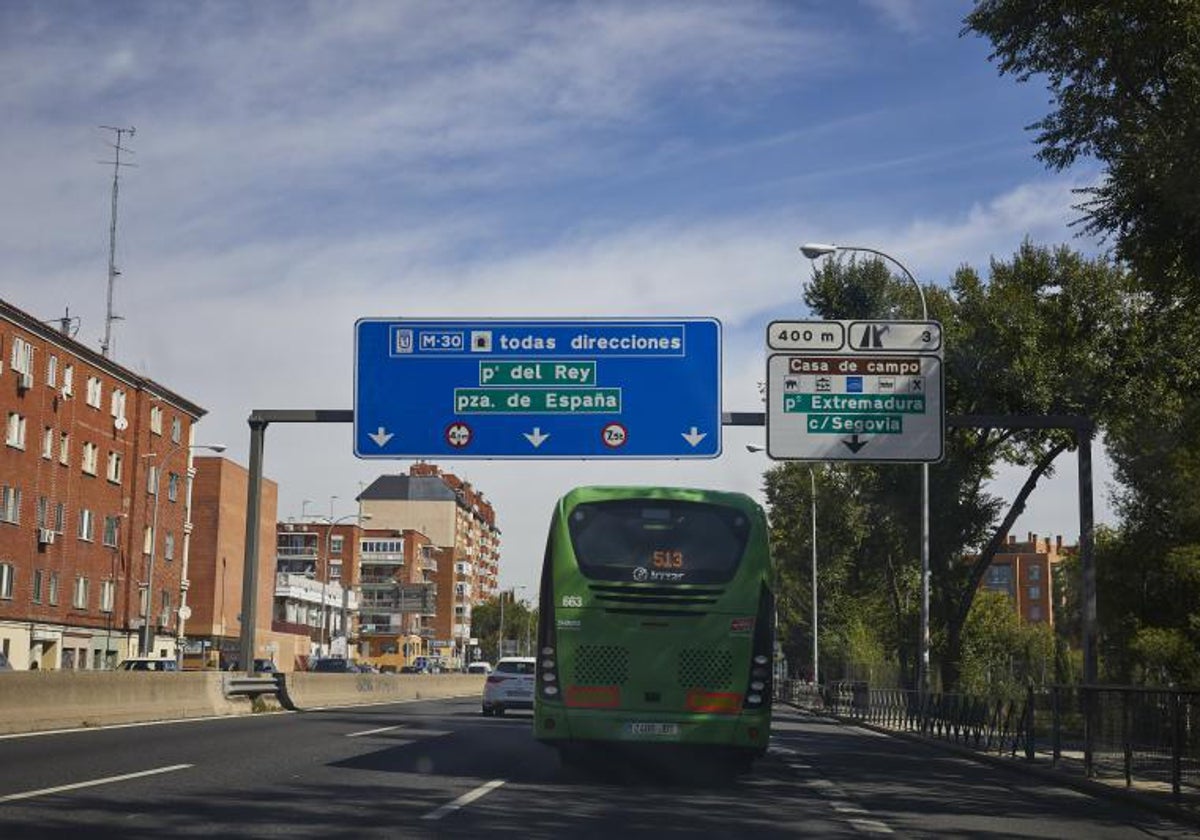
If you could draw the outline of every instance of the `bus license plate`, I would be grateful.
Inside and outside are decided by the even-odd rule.
[[[644,723],[635,722],[628,724],[629,734],[637,736],[655,736],[659,737],[670,736],[677,736],[679,733],[679,728],[677,723]]]

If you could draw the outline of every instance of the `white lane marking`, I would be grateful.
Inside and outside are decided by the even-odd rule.
[[[867,810],[853,803],[844,801],[835,800],[830,803],[832,808],[839,813],[850,814],[869,814]]]
[[[498,779],[488,782],[429,813],[423,815],[422,820],[437,820],[457,810],[486,795],[504,784],[506,780]]]
[[[381,733],[401,728],[403,725],[393,725],[369,730],[351,733],[347,733],[346,737],[357,737]]]
[[[880,821],[863,819],[851,819],[847,821],[857,829],[869,833],[890,834],[894,833],[892,829]]]
[[[113,783],[191,768],[192,764],[180,764],[160,768],[81,782],[0,796],[0,803],[33,798],[84,788]]]

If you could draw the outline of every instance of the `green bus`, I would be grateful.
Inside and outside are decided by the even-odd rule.
[[[535,737],[558,748],[564,762],[572,762],[589,744],[604,743],[693,745],[727,752],[733,766],[744,770],[767,749],[771,720],[774,601],[766,519],[762,508],[745,494],[709,490],[655,487],[580,487],[560,498],[553,512],[541,576],[534,716]]]

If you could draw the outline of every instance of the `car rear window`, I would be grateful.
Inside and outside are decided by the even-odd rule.
[[[508,662],[502,662],[498,663],[495,670],[499,673],[532,674],[535,672],[535,662],[530,662],[510,661]]]

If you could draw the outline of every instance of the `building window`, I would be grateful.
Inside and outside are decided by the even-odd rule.
[[[85,399],[87,404],[92,407],[99,409],[102,404],[102,394],[103,388],[101,380],[94,376],[89,376],[87,383],[87,387]]]
[[[100,602],[100,609],[102,612],[109,613],[113,612],[115,597],[115,582],[111,580],[104,580],[102,584]]]
[[[67,364],[64,369],[62,393],[65,398],[70,398],[73,394],[73,365]]]
[[[42,604],[43,596],[43,584],[44,572],[40,569],[35,569],[33,575],[33,586],[32,599],[34,603]]]
[[[171,502],[177,501],[178,495],[180,475],[179,474],[169,473],[168,486],[168,497]]]
[[[120,389],[114,389],[111,395],[110,404],[110,413],[112,417],[117,419],[124,418],[126,413],[126,395],[124,391]]]
[[[61,502],[57,502],[55,510],[54,529],[58,534],[64,533],[65,515],[65,503]]]
[[[103,544],[108,547],[117,548],[118,541],[120,517],[116,516],[106,516],[105,519]]]
[[[993,565],[988,568],[985,580],[985,585],[989,590],[1002,591],[1012,596],[1013,592],[1013,571],[1011,565],[1004,564],[1002,565]]]
[[[45,496],[39,496],[36,505],[36,526],[43,529],[47,527],[46,520],[47,522],[48,500]]]
[[[143,554],[150,554],[153,543],[153,532],[151,526],[147,525],[144,527],[143,542]]]
[[[19,488],[2,485],[0,489],[0,521],[8,522],[14,524],[19,524],[20,518],[20,512],[21,492]]]
[[[1041,605],[1030,605],[1028,610],[1030,621],[1040,621],[1042,618],[1042,610]]]
[[[174,560],[175,544],[174,534],[168,531],[165,536],[164,549],[164,556],[165,560],[170,561]]]
[[[1034,564],[1029,567],[1028,572],[1028,579],[1031,581],[1039,581],[1041,578],[1041,573],[1042,569],[1040,565]]]
[[[0,564],[0,598],[10,600],[12,599],[14,587],[14,567],[12,563],[5,562]]]
[[[8,416],[6,435],[6,445],[23,450],[25,447],[26,425],[26,419],[19,414],[11,411]]]
[[[11,369],[19,373],[28,374],[32,373],[34,348],[27,342],[20,338],[14,337],[12,345],[11,358]]]
[[[95,443],[85,442],[83,447],[82,464],[82,471],[90,475],[96,475],[98,458],[98,448]]]
[[[331,535],[330,548],[331,554],[339,555],[342,554],[343,549],[344,537],[341,535]]]
[[[69,432],[60,432],[59,443],[59,460],[62,465],[69,465],[70,439]]]
[[[75,580],[73,591],[72,606],[77,609],[86,609],[88,605],[88,596],[89,582],[87,578],[79,575]]]
[[[54,432],[52,428],[48,426],[44,428],[42,444],[42,459],[50,460],[53,456]]]
[[[179,443],[181,439],[182,426],[181,421],[177,416],[172,419],[171,440],[175,443]]]
[[[1040,600],[1041,597],[1040,586],[1030,586],[1028,589],[1028,599],[1032,601]]]
[[[158,467],[155,465],[151,465],[148,470],[147,475],[147,491],[148,495],[156,495],[157,491],[158,477]]]
[[[120,453],[110,451],[108,458],[107,475],[107,480],[111,482],[120,484],[122,476],[122,457]]]
[[[90,542],[93,541],[94,527],[94,517],[91,510],[85,508],[80,510],[79,517],[78,539]]]
[[[46,384],[51,387],[57,387],[58,357],[52,355],[48,357],[47,364]]]
[[[163,412],[161,406],[152,406],[150,412],[150,429],[153,434],[162,435],[162,422]]]
[[[48,591],[48,603],[51,605],[57,605],[59,602],[59,573],[55,571],[50,573]]]

